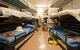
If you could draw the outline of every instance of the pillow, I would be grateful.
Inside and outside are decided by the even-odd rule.
[[[23,32],[23,28],[20,26],[18,26],[15,31],[22,32]]]
[[[9,37],[14,36],[16,35],[10,32],[6,32],[6,33],[1,34],[6,37]]]

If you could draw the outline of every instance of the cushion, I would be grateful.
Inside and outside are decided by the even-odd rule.
[[[17,26],[16,30],[14,31],[17,31],[22,32],[23,30],[24,29],[20,26]]]
[[[10,32],[6,32],[6,33],[1,34],[5,37],[9,37],[14,36],[16,35]]]

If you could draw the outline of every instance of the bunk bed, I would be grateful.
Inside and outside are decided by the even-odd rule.
[[[10,50],[11,47],[11,50],[12,50],[13,47],[13,50],[17,49],[19,47],[18,45],[20,45],[19,43],[21,43],[21,41],[24,41],[24,42],[29,39],[28,38],[30,38],[34,34],[30,32],[33,32],[35,29],[36,26],[31,24],[27,24],[22,28],[23,29],[23,31],[17,31],[15,30],[17,26],[19,26],[22,27],[21,23],[19,24],[19,22],[16,23],[13,23],[12,24],[8,22],[8,24],[5,24],[5,23],[3,25],[1,23],[0,28],[3,28],[0,30],[1,33],[0,33],[0,43],[1,45],[4,46],[4,50]],[[26,37],[27,39],[25,39]],[[29,37],[27,38],[27,37]],[[7,35],[8,34],[8,35]],[[11,35],[10,35],[11,34]],[[22,40],[21,39],[22,39]],[[22,44],[23,44],[23,43]]]
[[[20,15],[16,15],[16,14],[15,15],[14,14],[12,15],[12,14],[11,15],[9,14],[8,13],[6,14],[6,13],[4,13],[4,11],[2,11],[2,8],[0,9],[1,12],[0,12],[0,19],[1,21],[0,21],[0,50],[17,50],[27,41],[35,34],[31,32],[34,32],[35,29],[36,28],[36,25],[31,24],[33,21],[29,21],[29,23],[27,22],[28,21],[27,19],[27,16],[25,20],[23,19],[23,17],[20,16]],[[22,16],[25,16],[21,14]],[[4,8],[4,9],[6,9]],[[25,23],[23,24],[23,23]],[[8,9],[8,8],[7,8]],[[5,10],[6,11],[6,10]],[[8,11],[8,10],[7,10]],[[16,11],[15,12],[16,12]],[[7,14],[8,14],[8,15]],[[17,16],[18,16],[18,17]],[[20,16],[20,17],[19,16]],[[30,19],[29,19],[30,20]],[[32,20],[32,19],[31,19]],[[25,21],[25,22],[24,21]]]
[[[55,25],[51,27],[50,27],[49,31],[51,36],[54,37],[57,40],[57,42],[59,42],[60,45],[64,50],[79,50],[80,49],[80,39],[79,39],[80,38],[80,31],[79,30],[80,30],[80,19],[79,18],[80,18],[80,15],[79,14],[80,14],[79,9],[78,10],[64,10],[64,11],[59,12],[55,17],[53,17],[51,19],[55,21],[56,20],[56,21],[59,21],[57,22],[58,24],[56,24],[56,22],[55,22]],[[56,18],[56,16],[58,16],[58,18]],[[55,18],[56,18],[56,19]],[[54,19],[55,19],[55,20]],[[65,44],[65,45],[64,45]]]

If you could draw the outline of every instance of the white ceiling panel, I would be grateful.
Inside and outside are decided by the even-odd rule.
[[[37,8],[37,5],[44,5],[48,6],[51,5],[51,7],[60,7],[64,5],[65,4],[66,4],[72,0],[21,0],[25,2],[24,3],[27,5],[28,2],[29,4],[29,6],[35,9]]]
[[[51,5],[51,7],[60,7],[70,2],[71,1],[73,0],[57,0],[56,2]]]
[[[51,0],[26,0],[32,4],[30,5],[34,5],[34,6],[42,4],[47,5],[48,5]]]

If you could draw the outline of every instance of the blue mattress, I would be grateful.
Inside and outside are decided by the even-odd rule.
[[[30,32],[31,32],[35,29],[31,29]]]
[[[3,37],[5,36],[0,35],[0,42],[10,44],[8,43],[12,43],[14,40],[15,42],[15,36],[7,37]],[[9,31],[16,35],[19,35],[19,36],[16,37],[16,39],[17,39],[25,35],[25,32],[21,32],[13,31]],[[18,34],[22,34],[20,35]]]
[[[30,30],[33,30],[30,28],[23,28],[23,29],[26,33],[27,34],[31,32]]]
[[[26,28],[30,28],[34,29],[36,26],[36,25],[27,24],[23,27]]]
[[[22,29],[25,31],[21,32],[15,31],[9,31],[11,32],[17,36],[17,37],[16,38],[17,39],[31,32],[35,29],[35,27],[37,26],[28,24]],[[1,35],[0,36],[0,43],[9,44],[13,42],[14,41],[15,41],[15,36],[9,37],[5,37]],[[16,35],[20,35],[18,36]],[[2,32],[2,34],[3,34],[3,33]]]
[[[63,35],[66,35],[74,32],[69,32],[59,27],[55,27],[50,30],[50,31],[55,34],[57,34],[60,39],[63,39],[61,40],[65,42],[66,37]],[[76,40],[69,38],[67,38],[67,42],[66,43],[71,46],[73,47],[77,47],[79,42],[76,41]]]
[[[31,33],[36,27],[36,25],[26,24],[23,29],[26,33],[27,35],[30,31]]]

